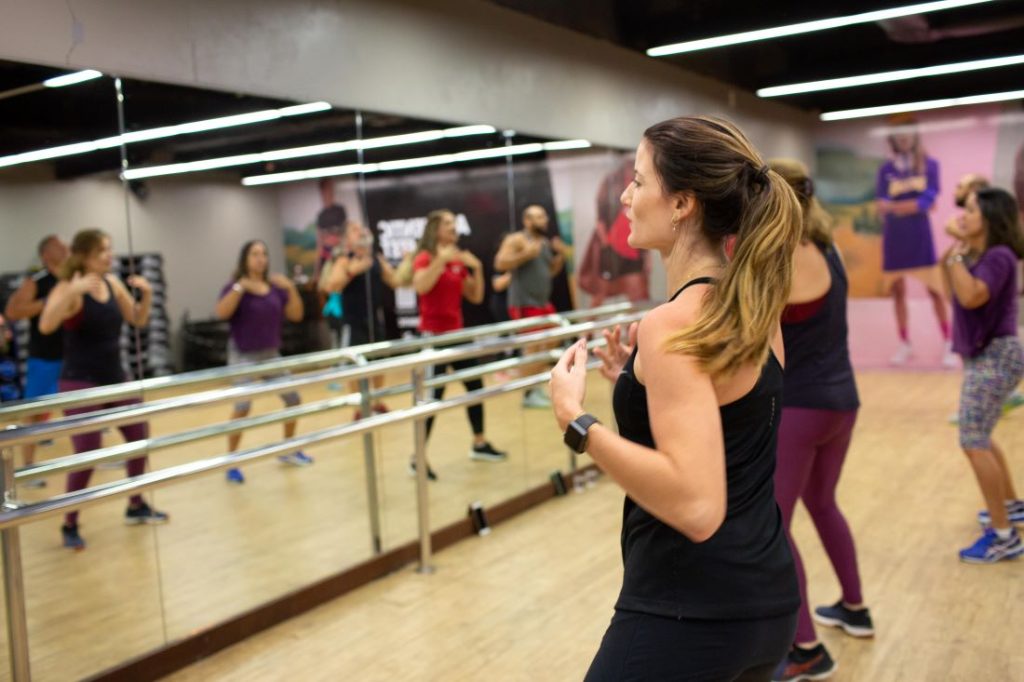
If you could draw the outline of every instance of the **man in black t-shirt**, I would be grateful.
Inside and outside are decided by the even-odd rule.
[[[68,246],[56,235],[48,235],[38,244],[38,254],[44,268],[27,275],[18,289],[7,302],[5,316],[12,321],[28,319],[30,324],[29,353],[25,382],[24,399],[31,399],[57,393],[57,385],[60,374],[63,355],[63,340],[60,331],[49,335],[40,334],[38,320],[50,292],[58,282],[60,269],[68,255]],[[24,445],[24,461],[26,465],[34,464],[35,444]],[[44,487],[44,479],[35,479],[26,484],[30,487]],[[33,422],[45,421],[49,415],[44,413],[32,417]]]

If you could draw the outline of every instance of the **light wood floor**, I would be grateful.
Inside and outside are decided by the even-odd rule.
[[[122,500],[105,503],[82,511],[80,526],[89,548],[76,554],[60,547],[59,520],[50,519],[24,526],[22,532],[33,676],[39,680],[72,680],[104,669],[372,557],[362,437],[356,437],[308,449],[317,462],[312,468],[289,468],[272,461],[246,466],[244,486],[230,486],[218,475],[155,491],[148,501],[172,515],[171,523],[157,527],[124,527]],[[519,393],[492,400],[485,405],[487,436],[510,456],[505,463],[482,463],[469,461],[470,429],[463,409],[440,415],[427,450],[441,481],[431,484],[431,527],[437,529],[465,517],[468,504],[478,499],[489,506],[544,483],[554,469],[567,469],[568,457],[549,410],[521,410]],[[417,526],[414,481],[406,471],[413,441],[411,423],[381,430],[374,436],[382,537],[385,550],[415,540]],[[151,424],[154,436],[224,420],[231,409],[227,405],[157,418]],[[157,452],[151,459],[150,468],[160,468],[218,454],[226,449],[222,438]],[[352,410],[341,410],[300,420],[300,434],[351,420]],[[279,440],[282,430],[277,425],[246,432],[242,447]],[[608,384],[595,375],[592,392],[596,412],[610,416]],[[63,491],[63,479],[52,478],[44,491],[21,490],[25,500],[40,499]],[[66,438],[38,451],[41,459],[69,452]],[[281,406],[276,396],[256,400],[253,413],[268,412]],[[123,478],[123,470],[97,469],[92,483]],[[5,631],[0,638],[0,681],[8,677]],[[340,394],[322,387],[302,392],[307,401]],[[390,401],[393,409],[408,405],[407,396]],[[462,392],[461,384],[448,388],[451,396]],[[110,434],[104,444],[119,442],[117,434]]]
[[[467,541],[437,555],[438,573],[425,577],[407,569],[249,640],[176,675],[172,680],[273,680],[291,678],[314,680],[577,680],[582,677],[606,627],[621,576],[618,542],[621,495],[613,484],[603,481],[593,491],[556,500],[497,528],[489,537]],[[832,630],[819,633],[841,666],[834,680],[1024,680],[1024,648],[1019,643],[1024,627],[1024,561],[983,567],[959,564],[955,551],[974,539],[978,531],[973,518],[980,501],[968,468],[956,449],[956,430],[944,422],[956,401],[958,375],[875,373],[859,376],[863,407],[841,486],[840,499],[857,538],[864,585],[878,633],[874,640],[854,640]],[[816,604],[834,601],[838,587],[804,511],[795,519],[795,532],[807,565],[811,600]],[[1004,419],[996,434],[1009,453],[1017,479],[1024,481],[1024,410]]]
[[[22,529],[34,679],[73,681],[371,557],[361,442],[342,442],[310,449],[317,462],[311,469],[291,469],[270,461],[246,467],[247,484],[233,488],[216,476],[155,492],[152,503],[172,514],[172,523],[156,528],[124,527],[122,500],[84,510],[81,524],[89,549],[76,555],[61,548],[55,518]],[[438,573],[427,578],[406,570],[239,645],[180,674],[179,679],[468,680],[572,680],[581,678],[606,626],[620,579],[618,537],[621,494],[608,482],[591,492],[551,502],[497,529],[490,537],[468,541],[437,555]],[[859,546],[865,590],[876,620],[878,638],[867,642],[821,633],[841,667],[836,680],[1024,680],[1023,618],[1016,607],[1024,596],[1024,562],[982,567],[958,564],[955,551],[975,539],[978,493],[956,444],[956,429],[944,423],[956,403],[959,376],[954,373],[870,373],[859,376],[863,407],[839,494]],[[462,410],[442,415],[431,440],[430,456],[442,480],[430,486],[433,528],[463,517],[470,500],[491,504],[546,481],[551,470],[567,467],[567,457],[547,411],[522,411],[514,395],[487,404],[487,436],[511,455],[508,463],[488,464],[468,461],[469,430]],[[415,498],[406,468],[412,429],[395,427],[376,436],[384,547],[393,547],[415,538]],[[804,554],[814,604],[834,601],[838,588],[811,527],[801,511],[794,528]],[[1024,483],[1024,412],[1005,418],[997,432],[1020,482]],[[151,466],[162,467],[222,452],[224,441],[209,441],[156,454]],[[156,434],[222,420],[228,407],[153,420]],[[608,387],[595,377],[587,404],[600,415],[608,416]],[[343,411],[302,420],[300,433],[349,419]],[[279,438],[276,426],[247,434],[242,447]],[[47,491],[26,493],[29,500],[58,492],[63,482],[52,479]],[[0,680],[7,679],[6,644],[0,640]],[[98,470],[95,481],[119,479],[121,471]],[[255,412],[275,409],[276,398],[257,400]],[[60,441],[39,454],[53,457],[68,447]],[[328,394],[310,390],[306,400]]]

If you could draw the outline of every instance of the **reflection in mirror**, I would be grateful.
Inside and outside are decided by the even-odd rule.
[[[277,187],[245,187],[240,178],[253,174],[286,171],[305,158],[343,157],[355,139],[355,112],[320,102],[301,103],[132,80],[124,81],[126,125],[134,142],[127,147],[133,236],[137,252],[159,269],[163,308],[167,332],[145,338],[150,375],[265,362],[328,347],[317,284],[322,266],[345,230],[343,210],[324,192],[293,224],[281,225],[282,200]],[[231,617],[372,556],[365,487],[348,484],[362,478],[362,458],[336,455],[360,450],[354,438],[299,449],[155,492],[153,499],[173,515],[173,522],[159,529],[167,636],[176,638]],[[338,412],[323,411],[296,420],[278,416],[282,409],[302,410],[340,394],[321,384],[162,413],[151,420],[155,437],[207,429],[206,433],[153,453],[154,467],[174,466],[233,451],[251,449],[338,424]],[[147,391],[147,401],[232,385],[226,380],[198,386]],[[261,381],[288,379],[281,371],[269,371],[234,383],[257,387]],[[270,417],[261,426],[225,432]]]
[[[84,413],[138,399],[130,383],[137,351],[131,322],[144,323],[145,310],[138,310],[131,296],[144,297],[132,278],[131,241],[125,214],[124,188],[119,178],[122,162],[115,78],[95,71],[79,71],[0,61],[0,223],[4,246],[0,253],[0,304],[5,330],[0,350],[0,420],[6,425]],[[65,516],[63,529],[53,518],[26,525],[20,533],[33,671],[41,678],[87,675],[164,643],[151,536],[125,527],[125,499],[116,499],[85,509],[90,539],[106,549],[82,555],[70,551],[84,548],[76,511]],[[62,457],[145,437],[144,424],[30,442],[15,455],[18,464],[56,465]],[[109,470],[77,467],[40,478],[20,480],[15,494],[20,501],[31,502],[125,477],[125,464],[116,460]],[[74,396],[99,385],[126,384],[116,401],[90,401],[41,413],[33,402]],[[135,607],[130,614],[120,606],[128,593]],[[141,473],[140,460],[127,467],[129,476]],[[80,653],[72,661],[59,654],[69,649]],[[93,640],[97,632],[107,633],[100,642]]]

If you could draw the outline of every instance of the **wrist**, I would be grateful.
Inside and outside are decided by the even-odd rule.
[[[961,254],[952,254],[946,258],[946,263],[947,267],[951,267],[957,263],[964,263],[964,256]]]

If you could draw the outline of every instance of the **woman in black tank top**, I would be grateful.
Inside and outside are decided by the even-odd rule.
[[[64,357],[59,385],[61,392],[78,390],[127,381],[121,360],[120,341],[123,322],[142,328],[148,323],[152,292],[146,279],[136,274],[128,278],[128,284],[140,292],[141,300],[137,302],[122,282],[111,273],[112,255],[110,237],[100,230],[90,229],[78,232],[73,239],[70,256],[63,266],[61,280],[53,289],[40,316],[39,329],[44,335],[63,329]],[[140,495],[133,495],[126,513],[126,522],[130,524],[164,523],[168,515],[150,508]],[[69,549],[82,550],[86,546],[78,531],[78,511],[67,513],[62,530],[63,545]],[[97,449],[102,445],[100,431],[73,435],[72,442],[76,454]],[[144,422],[118,427],[127,442],[148,439],[148,424]],[[84,469],[68,474],[67,492],[83,489],[88,485],[93,469]],[[139,400],[123,400],[69,409],[64,412],[69,416],[114,407],[136,404]],[[145,472],[147,457],[140,457],[125,461],[128,477],[135,477]]]
[[[613,620],[588,673],[587,680],[767,680],[792,641],[799,601],[795,571],[774,497],[772,479],[782,391],[782,348],[779,317],[788,292],[792,257],[800,232],[800,210],[790,187],[768,167],[739,130],[726,121],[704,117],[672,119],[647,129],[637,150],[634,181],[621,196],[631,224],[630,246],[660,251],[674,297],[645,316],[634,333],[634,349],[618,343],[618,329],[607,335],[611,347],[600,352],[607,376],[617,375],[613,403],[619,434],[583,416],[587,353],[585,340],[568,349],[552,372],[551,387],[556,419],[562,429],[571,428],[568,443],[585,430],[583,445],[598,465],[626,490],[622,535],[624,577]],[[734,258],[726,260],[725,243],[735,236]]]

